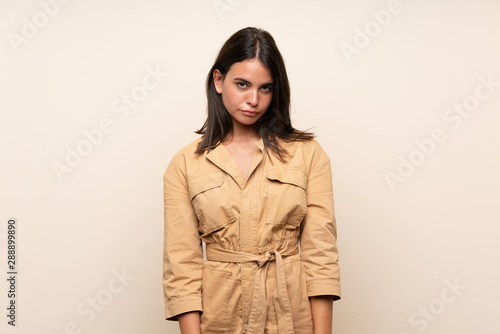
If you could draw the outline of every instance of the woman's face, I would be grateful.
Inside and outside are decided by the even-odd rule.
[[[273,94],[273,81],[270,71],[265,67],[256,59],[250,59],[235,63],[231,66],[224,79],[219,70],[215,70],[213,75],[215,87],[218,93],[222,95],[222,100],[226,109],[232,118],[233,122],[233,126],[249,126],[255,123],[267,110],[271,102]]]

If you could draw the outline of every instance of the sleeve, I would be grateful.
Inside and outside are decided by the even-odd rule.
[[[307,209],[301,229],[300,244],[300,251],[306,273],[308,293],[308,297],[323,295],[333,295],[335,300],[341,299],[340,288],[340,273],[338,261],[339,257],[336,242],[337,238],[336,223],[334,207],[331,166],[329,156],[313,138],[311,150],[303,151],[309,165],[309,172],[306,190],[306,201]]]
[[[192,311],[202,311],[201,283],[203,260],[203,251],[198,226],[198,220],[191,203],[187,185],[185,167],[185,157],[181,154],[177,154],[169,164],[164,174],[164,184],[163,188],[164,196],[164,241],[163,264],[163,283],[166,320],[176,321],[179,314]]]

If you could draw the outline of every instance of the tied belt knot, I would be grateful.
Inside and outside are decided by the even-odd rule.
[[[281,255],[273,250],[269,250],[264,254],[259,256],[259,257],[256,261],[258,265],[259,269],[260,268],[265,265],[270,261],[275,261],[276,257],[275,253],[277,253],[279,257]]]
[[[266,321],[267,315],[266,280],[267,272],[267,268],[270,262],[276,261],[276,287],[273,300],[277,316],[279,334],[292,334],[294,333],[291,309],[287,291],[284,267],[282,257],[298,254],[298,249],[295,247],[282,251],[281,253],[274,249],[268,251],[262,255],[258,255],[225,249],[216,244],[206,244],[206,259],[211,261],[240,263],[249,262],[256,262],[258,266],[255,276],[251,297],[250,313],[248,320],[247,334],[254,334],[263,333]]]

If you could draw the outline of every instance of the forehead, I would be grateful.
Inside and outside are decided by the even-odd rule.
[[[238,77],[249,81],[255,83],[272,82],[272,76],[270,70],[266,67],[259,61],[256,59],[250,59],[240,62],[234,63],[230,68],[227,74],[230,78],[234,78]]]

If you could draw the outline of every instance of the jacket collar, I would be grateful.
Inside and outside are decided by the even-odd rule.
[[[239,168],[231,155],[225,147],[220,142],[215,148],[206,154],[206,158],[222,170],[228,174],[237,182],[241,189],[245,186],[246,182]],[[258,149],[255,153],[252,162],[249,172],[249,177],[257,167],[260,163],[262,161],[264,148],[263,142],[262,138],[255,143]]]

